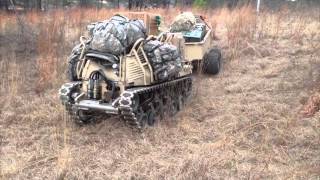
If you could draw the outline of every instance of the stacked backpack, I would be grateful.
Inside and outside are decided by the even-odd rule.
[[[181,68],[181,55],[179,51],[176,46],[170,45],[172,44],[163,43],[157,40],[150,40],[145,43],[143,47],[144,51],[145,51],[148,58],[152,67],[153,67],[154,76],[157,82],[158,81],[163,81],[168,80],[177,76]]]
[[[124,54],[128,52],[136,41],[140,38],[146,38],[146,30],[144,24],[142,20],[129,20],[125,17],[119,15],[115,15],[109,20],[101,22],[97,22],[91,25],[89,29],[88,29],[92,39],[90,46],[91,49],[96,51],[108,53],[118,56],[121,54]]]

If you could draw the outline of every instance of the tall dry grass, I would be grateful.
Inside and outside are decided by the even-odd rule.
[[[84,34],[86,25],[91,22],[106,19],[118,12],[125,11],[125,9],[73,9],[71,10],[53,10],[47,13],[34,11],[28,12],[22,15],[8,14],[1,12],[0,33],[3,34],[3,38],[9,38],[8,41],[16,41],[16,38],[20,39],[17,49],[25,52],[30,48],[28,56],[34,56],[37,60],[37,68],[39,76],[37,91],[42,92],[47,88],[51,87],[60,83],[55,81],[63,72],[64,65],[66,57],[80,35]],[[252,43],[262,38],[266,38],[270,37],[276,40],[280,38],[292,38],[301,43],[302,39],[306,37],[315,38],[318,34],[318,26],[312,24],[315,16],[310,16],[310,18],[305,18],[305,14],[300,14],[297,12],[291,12],[289,17],[289,10],[284,8],[283,10],[275,13],[263,12],[257,15],[254,9],[250,6],[244,6],[232,10],[225,8],[217,9],[213,11],[208,10],[204,11],[197,9],[193,10],[196,13],[204,15],[214,28],[221,27],[226,28],[226,38],[223,38],[223,44],[228,47],[227,58],[234,59],[242,53],[250,52],[257,56],[262,57],[264,52]],[[161,14],[167,26],[171,22],[176,15],[183,10],[178,9],[154,9],[146,11]],[[192,9],[183,9],[190,12]]]
[[[3,70],[3,74],[16,74],[16,76],[21,78],[20,72],[12,73],[20,69],[15,66],[24,66],[24,60],[33,65],[32,72],[37,80],[32,84],[28,85],[38,94],[43,93],[53,88],[57,88],[65,79],[66,59],[71,49],[77,43],[79,36],[86,33],[85,26],[91,22],[107,19],[117,12],[126,11],[125,9],[82,9],[60,10],[59,9],[46,12],[31,11],[24,14],[17,15],[0,12],[0,36],[2,43],[1,47],[3,60],[1,66]],[[282,40],[289,40],[295,43],[302,44],[307,42],[311,47],[308,47],[310,51],[317,52],[320,47],[318,42],[319,36],[319,24],[318,22],[319,12],[317,8],[311,9],[307,12],[290,11],[288,8],[282,8],[282,10],[277,12],[264,11],[258,14],[255,11],[251,6],[243,6],[232,10],[225,8],[204,11],[200,9],[184,9],[184,11],[192,11],[197,14],[202,14],[212,26],[214,30],[221,33],[214,35],[220,40],[218,44],[214,44],[223,48],[225,60],[229,61],[243,55],[253,56],[262,58],[276,52],[278,50],[272,47],[262,47],[260,41],[263,40],[268,40],[272,41],[275,47]],[[174,17],[182,11],[181,9],[150,9],[146,12],[156,13],[161,14],[167,27]],[[7,87],[6,83],[11,83],[22,82],[12,76],[11,80],[3,82],[2,85]]]
[[[88,9],[54,10],[45,13],[33,12],[17,15],[0,12],[0,169],[0,178],[11,178],[24,179],[36,177],[52,179],[69,179],[114,178],[121,177],[167,179],[174,175],[177,179],[198,178],[246,178],[250,179],[269,178],[293,178],[318,177],[319,157],[315,157],[318,151],[317,132],[312,130],[319,127],[317,116],[310,120],[300,121],[296,118],[297,98],[307,96],[307,80],[312,84],[319,82],[316,75],[319,52],[320,26],[318,21],[319,11],[313,10],[306,12],[293,12],[285,8],[278,12],[265,11],[258,14],[250,7],[240,7],[233,10],[223,8],[212,11],[192,10],[204,15],[216,31],[216,37],[220,40],[214,43],[223,49],[225,69],[220,76],[214,78],[202,76],[197,78],[195,84],[198,94],[182,114],[177,116],[178,122],[163,121],[155,128],[147,130],[144,134],[138,135],[127,129],[117,120],[112,119],[106,123],[81,128],[70,125],[56,96],[58,87],[65,81],[66,59],[79,37],[86,32],[85,27],[90,22],[108,18],[117,12],[126,10]],[[154,9],[146,11],[160,13],[167,24],[182,10],[178,9]],[[311,98],[311,102],[305,110],[314,114],[319,103],[318,98]]]

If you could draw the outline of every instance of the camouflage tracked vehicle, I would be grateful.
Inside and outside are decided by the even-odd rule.
[[[157,117],[163,117],[164,112],[173,114],[181,109],[187,98],[190,96],[192,88],[192,80],[190,76],[192,72],[192,67],[190,63],[182,58],[180,49],[175,47],[184,46],[182,36],[175,36],[170,39],[162,40],[155,36],[150,36],[147,38],[138,38],[140,31],[145,33],[144,29],[139,29],[139,23],[130,21],[121,16],[118,16],[110,21],[97,23],[89,28],[90,38],[80,37],[80,45],[75,47],[69,59],[69,78],[71,82],[63,84],[59,91],[60,99],[73,119],[77,122],[84,123],[90,122],[96,115],[102,113],[114,115],[119,115],[128,124],[141,130],[146,124],[153,125]],[[127,32],[126,36],[121,36],[120,32]],[[115,33],[107,34],[115,30]],[[135,33],[132,29],[136,28]]]

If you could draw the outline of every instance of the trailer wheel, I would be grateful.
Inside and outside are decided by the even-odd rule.
[[[221,50],[216,48],[214,48],[209,51],[209,52],[204,55],[203,60],[203,70],[205,73],[214,75],[219,73],[221,65],[221,61],[222,57]]]

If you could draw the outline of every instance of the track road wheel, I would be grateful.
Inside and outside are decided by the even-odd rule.
[[[76,123],[80,125],[87,124],[94,121],[94,116],[92,112],[84,110],[76,110],[74,114],[74,115],[73,119],[74,118]]]
[[[137,121],[135,122],[139,123],[137,125],[139,129],[144,129],[146,126],[146,124],[148,120],[148,115],[143,111],[142,107],[140,107],[137,112],[136,115]]]
[[[209,51],[209,52],[204,55],[203,60],[203,70],[205,73],[214,75],[219,73],[221,65],[221,61],[222,57],[221,50],[216,48],[214,48]]]
[[[169,115],[172,116],[176,115],[178,113],[179,109],[179,102],[178,97],[171,97],[169,107],[170,105],[170,108]]]
[[[153,126],[155,122],[155,114],[151,108],[150,110],[148,110],[146,114],[147,116],[147,122],[149,126]]]
[[[181,111],[183,108],[184,103],[183,100],[183,96],[182,95],[178,95],[177,100],[177,107],[178,111]]]
[[[157,94],[152,105],[153,109],[154,112],[156,117],[160,117],[160,119],[163,119],[164,113],[163,101],[162,100]]]

